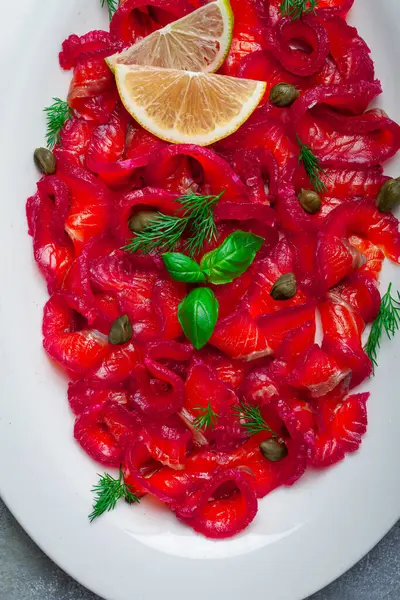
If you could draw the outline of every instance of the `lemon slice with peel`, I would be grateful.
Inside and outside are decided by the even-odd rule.
[[[164,68],[178,69],[197,72],[212,72],[217,71],[224,61],[231,45],[233,24],[234,20],[229,0],[219,0],[205,5],[186,16],[153,33],[124,51],[108,57],[105,61],[113,71],[116,63],[127,64],[149,65]]]
[[[233,133],[245,122],[258,105],[266,90],[266,83],[252,80],[241,79],[209,73],[201,73],[134,65],[125,65],[117,63],[115,67],[116,82],[121,99],[128,112],[146,129],[161,139],[174,143],[191,143],[203,146],[209,145]]]

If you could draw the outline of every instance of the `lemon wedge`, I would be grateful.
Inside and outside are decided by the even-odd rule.
[[[116,82],[120,96],[125,107],[132,117],[146,129],[161,139],[174,143],[191,143],[203,146],[207,146],[233,133],[246,121],[258,105],[266,89],[267,83],[207,73],[202,73],[133,65],[125,65],[117,63],[115,67]]]
[[[106,58],[106,62],[114,72],[116,63],[129,65],[136,64],[198,72],[212,72],[217,71],[224,61],[231,44],[234,18],[229,0],[219,0],[205,5],[184,17],[156,31],[124,51]]]

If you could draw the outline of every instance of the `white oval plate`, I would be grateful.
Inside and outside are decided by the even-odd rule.
[[[2,401],[0,420],[0,493],[21,524],[48,555],[77,580],[108,600],[152,599],[165,596],[181,600],[227,599],[242,600],[244,594],[251,594],[252,599],[300,600],[332,581],[362,557],[384,535],[400,516],[400,455],[398,449],[400,406],[397,393],[400,334],[394,342],[383,344],[377,376],[365,386],[373,393],[369,402],[369,429],[361,450],[337,466],[319,473],[309,473],[293,488],[280,489],[261,501],[258,517],[246,532],[232,540],[217,542],[204,539],[177,522],[172,514],[146,500],[132,509],[123,504],[91,526],[87,518],[92,502],[91,488],[100,469],[75,444],[72,436],[73,418],[66,401],[66,378],[49,363],[41,348],[41,317],[46,295],[45,286],[34,263],[25,220],[25,198],[34,191],[37,177],[31,158],[33,149],[44,142],[44,118],[41,110],[56,96],[65,97],[71,73],[62,73],[56,61],[61,41],[71,33],[106,27],[106,12],[100,9],[98,0],[21,0],[3,5],[0,37],[2,88],[0,96],[1,165],[0,274],[1,289],[0,314],[1,331],[0,366]],[[400,122],[398,66],[400,62],[399,29],[400,7],[397,0],[357,0],[351,18],[370,45],[385,92],[379,103]],[[386,264],[382,290],[391,279],[400,288],[400,270]],[[393,162],[387,172],[399,175]]]

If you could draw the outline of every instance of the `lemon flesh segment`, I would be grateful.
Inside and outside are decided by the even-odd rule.
[[[226,137],[238,129],[249,117],[258,105],[266,90],[267,83],[207,73],[190,72],[133,65],[116,64],[115,73],[118,90],[123,104],[132,117],[146,129],[158,137],[172,143],[190,143],[206,146]]]
[[[124,51],[106,58],[107,65],[114,71],[116,64],[128,64],[147,65],[164,68],[178,69],[197,72],[212,72],[217,71],[224,61],[231,44],[234,19],[229,0],[220,0],[210,3],[198,9],[186,16],[153,33]]]

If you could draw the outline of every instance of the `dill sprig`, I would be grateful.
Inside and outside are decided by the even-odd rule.
[[[101,6],[102,8],[107,4],[109,19],[110,20],[111,20],[118,7],[118,0],[100,0]]]
[[[261,415],[260,407],[251,405],[243,401],[241,403],[233,407],[233,413],[238,418],[240,425],[246,429],[251,436],[259,433],[263,431],[269,432],[273,437],[277,437],[277,435],[270,427]]]
[[[318,0],[283,0],[280,6],[280,10],[282,17],[286,17],[292,20],[296,20],[302,17],[304,14],[315,13],[315,8],[316,10],[318,4]]]
[[[123,249],[129,253],[140,252],[143,254],[148,254],[153,251],[163,251],[168,252],[175,249],[187,225],[186,221],[179,217],[166,215],[158,212],[156,216],[151,220],[142,232],[136,234],[135,236]]]
[[[201,250],[205,241],[211,242],[216,236],[217,231],[213,215],[214,209],[223,192],[216,196],[205,196],[189,193],[176,200],[184,208],[181,216],[170,216],[159,212],[148,224],[143,231],[137,234],[123,249],[128,252],[139,252],[143,254],[147,254],[153,251],[162,252],[169,252],[175,249],[186,229],[190,230],[190,235],[184,245],[184,249],[191,257]]]
[[[300,148],[299,161],[303,163],[304,167],[309,178],[316,192],[324,192],[327,190],[326,185],[322,181],[318,175],[325,173],[321,166],[318,158],[314,154],[311,148],[307,145],[302,143],[298,135],[297,136],[297,140]]]
[[[140,502],[139,498],[131,492],[130,488],[124,481],[122,469],[121,468],[118,480],[114,478],[109,474],[99,475],[100,478],[98,484],[92,488],[92,492],[96,494],[93,506],[93,510],[89,517],[90,522],[92,522],[98,517],[105,513],[105,512],[114,510],[118,501],[123,498],[130,504]]]
[[[194,410],[202,413],[194,420],[193,425],[196,429],[201,430],[201,429],[205,430],[209,428],[214,429],[218,419],[219,415],[213,411],[213,410],[209,401],[206,408],[201,406],[195,407]]]
[[[391,339],[400,328],[400,295],[397,291],[397,299],[391,295],[392,284],[391,282],[386,293],[382,298],[380,310],[377,317],[372,326],[365,349],[366,354],[368,355],[375,366],[377,366],[377,358],[383,333],[386,332],[388,338]]]
[[[49,149],[53,149],[56,144],[60,142],[60,133],[65,123],[72,115],[71,110],[67,102],[57,98],[53,98],[54,102],[51,106],[45,107],[44,112],[46,113],[47,131],[46,135],[47,145]]]

